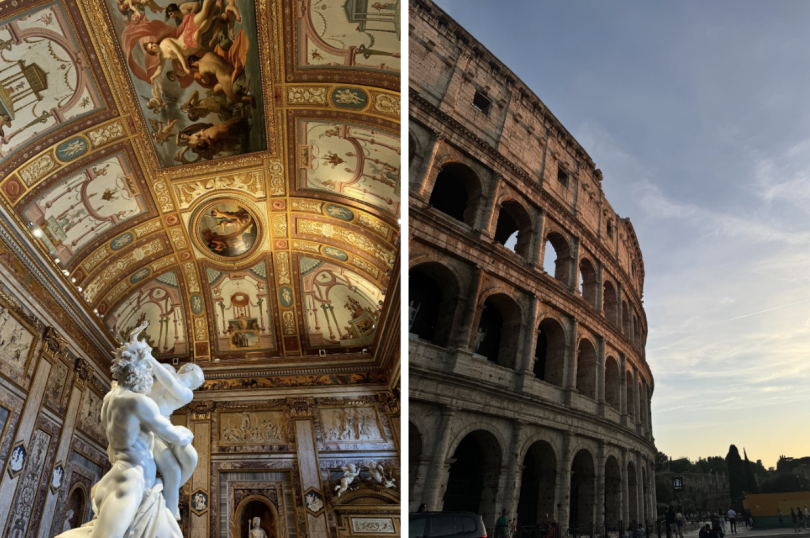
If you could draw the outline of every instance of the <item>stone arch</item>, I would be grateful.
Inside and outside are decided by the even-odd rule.
[[[611,326],[618,329],[618,309],[617,300],[618,296],[616,287],[612,281],[605,279],[603,286],[603,311],[605,317]]]
[[[609,527],[617,527],[621,518],[621,494],[622,488],[621,467],[619,463],[619,459],[613,455],[608,455],[605,461],[605,487],[604,500],[605,525]]]
[[[245,498],[240,502],[235,511],[236,516],[230,525],[231,536],[244,536],[248,535],[248,529],[253,518],[260,517],[260,526],[265,532],[268,538],[280,538],[280,527],[281,522],[278,511],[271,501],[262,495],[254,494]]]
[[[633,372],[628,369],[625,373],[625,385],[626,411],[632,420],[635,420],[634,390],[635,386]]]
[[[475,219],[482,196],[482,182],[478,174],[468,165],[455,161],[449,161],[441,165],[432,186],[429,202],[431,206],[455,219],[472,227],[475,223]]]
[[[596,269],[594,264],[588,257],[582,257],[579,264],[580,276],[579,288],[583,299],[593,308],[597,308],[597,299],[598,295],[597,290],[598,285]]]
[[[595,520],[596,494],[596,476],[594,458],[592,452],[586,448],[582,448],[574,453],[571,466],[571,480],[569,500],[569,526],[578,530],[582,534]]]
[[[412,266],[409,270],[409,332],[417,335],[422,339],[429,341],[439,346],[446,347],[449,342],[456,313],[459,307],[461,284],[456,273],[443,263],[435,261],[428,261]]]
[[[583,395],[595,400],[596,398],[596,391],[597,355],[595,345],[587,338],[582,338],[579,342],[577,349],[576,389]]]
[[[570,243],[562,233],[553,229],[545,236],[545,246],[544,269],[548,272],[550,272],[545,261],[550,261],[551,255],[548,248],[549,244],[554,254],[554,269],[553,273],[554,277],[566,286],[570,285],[571,264],[573,263],[572,250]]]
[[[639,521],[638,498],[638,484],[635,464],[631,460],[627,466],[628,494],[628,501],[629,509],[628,513],[630,521]]]
[[[464,435],[450,454],[450,459],[454,460],[449,469],[447,484],[443,499],[443,511],[469,511],[486,515],[485,525],[489,528],[494,528],[494,523],[500,470],[503,463],[503,445],[489,429],[476,429]]]
[[[537,342],[535,348],[534,374],[539,379],[560,387],[564,386],[564,379],[567,339],[564,323],[552,316],[546,316],[540,322],[538,328]]]
[[[517,512],[518,526],[536,525],[555,513],[555,494],[557,482],[557,458],[554,447],[546,440],[535,440],[527,449],[523,458],[523,469],[522,473],[520,495],[518,499]]]
[[[496,288],[488,291],[482,295],[479,308],[483,307],[480,314],[476,332],[475,353],[484,356],[490,361],[508,368],[514,368],[516,361],[522,322],[522,310],[519,302],[510,294]]]
[[[533,240],[533,225],[531,214],[521,202],[512,197],[501,202],[494,234],[495,241],[511,249],[520,256],[528,260]]]
[[[605,402],[616,410],[620,410],[620,369],[619,362],[614,356],[610,355],[605,359]]]

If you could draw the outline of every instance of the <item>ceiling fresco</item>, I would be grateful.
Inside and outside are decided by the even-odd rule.
[[[109,349],[133,327],[148,319],[146,338],[160,360],[195,361],[208,370],[206,390],[385,383],[398,373],[400,185],[399,3],[369,3],[357,0],[286,1],[217,0],[183,3],[105,0],[97,2],[17,0],[16,6],[0,3],[0,71],[0,107],[14,103],[18,84],[35,84],[36,101],[13,110],[0,135],[0,204],[16,229],[34,245],[39,263],[61,279],[58,292],[80,306],[96,337],[108,344],[98,350],[87,337],[76,337],[89,356],[110,358]],[[53,303],[45,288],[31,284],[32,293],[44,306]],[[21,262],[3,254],[0,262],[17,272]]]

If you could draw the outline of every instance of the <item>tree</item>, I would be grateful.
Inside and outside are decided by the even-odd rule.
[[[743,492],[746,487],[746,482],[745,469],[737,448],[735,445],[730,445],[729,451],[726,457],[726,465],[728,470],[729,488],[732,504],[736,507],[741,508],[742,504]]]
[[[791,474],[778,474],[773,478],[763,482],[760,487],[760,493],[785,493],[810,490],[810,481],[802,477]]]
[[[753,471],[753,467],[749,461],[747,455],[747,453],[744,448],[744,461],[745,483],[745,491],[748,493],[759,493],[759,487],[755,476]]]
[[[655,460],[655,468],[656,472],[663,472],[668,470],[669,458],[664,452],[658,451]]]

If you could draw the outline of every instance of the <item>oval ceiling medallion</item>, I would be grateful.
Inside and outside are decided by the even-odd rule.
[[[250,202],[237,198],[219,198],[209,201],[195,210],[192,216],[190,234],[198,248],[206,255],[218,261],[229,262],[244,260],[256,252],[264,241],[264,225],[257,208]]]

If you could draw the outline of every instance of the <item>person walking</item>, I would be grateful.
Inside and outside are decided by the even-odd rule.
[[[673,538],[677,538],[677,533],[676,516],[673,505],[669,505],[666,515],[667,535]]]
[[[798,506],[796,509],[797,514],[798,526],[799,533],[804,526],[805,524],[804,518],[804,515],[802,511]]]
[[[729,521],[730,527],[730,531],[733,535],[737,533],[736,528],[736,512],[732,509],[734,508],[729,508],[727,514]]]
[[[794,529],[794,532],[799,532],[798,523],[798,519],[796,514],[794,511],[793,507],[791,507],[790,510],[793,525]]]
[[[783,526],[783,515],[780,508],[779,510],[778,508],[778,514],[777,512],[779,527],[782,528]]]
[[[509,538],[509,519],[507,515],[507,510],[503,509],[500,517],[496,520],[495,527],[495,538]]]
[[[683,512],[683,506],[678,506],[675,517],[676,519],[676,525],[678,536],[679,538],[683,538],[683,527],[685,522],[685,518]]]

